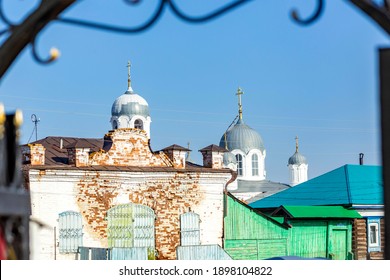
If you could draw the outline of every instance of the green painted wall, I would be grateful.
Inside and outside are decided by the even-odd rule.
[[[328,226],[326,221],[291,221],[292,227],[289,232],[289,254],[292,255],[310,258],[313,257],[327,257],[327,236]]]
[[[306,220],[290,220],[291,227],[289,228],[261,214],[255,212],[249,207],[228,196],[227,211],[225,219],[224,238],[224,250],[234,259],[248,260],[263,259],[278,256],[289,255],[309,258],[318,257],[338,259],[352,259],[352,225],[349,219],[335,220],[318,219]]]
[[[227,210],[224,229],[225,238],[224,247],[225,251],[234,259],[249,260],[258,259],[262,259],[279,255],[287,255],[287,247],[288,229],[275,221],[260,214],[254,212],[253,210],[228,196]]]

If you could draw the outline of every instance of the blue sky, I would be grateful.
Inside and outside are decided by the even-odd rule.
[[[22,130],[22,144],[35,139],[30,115],[35,114],[39,117],[38,138],[49,136],[101,137],[110,129],[110,110],[115,99],[125,92],[127,84],[127,60],[132,62],[132,88],[148,101],[151,114],[151,147],[156,151],[173,144],[184,146],[190,141],[191,157],[201,164],[201,156],[198,150],[210,144],[218,144],[222,135],[237,114],[237,98],[235,94],[238,87],[243,88],[243,120],[262,135],[267,154],[266,161],[267,180],[288,182],[287,160],[295,151],[295,136],[299,136],[300,152],[308,158],[310,179],[345,164],[358,164],[358,153],[365,153],[364,164],[380,165],[381,161],[380,144],[378,72],[378,48],[388,46],[388,38],[372,21],[346,1],[327,1],[323,15],[311,26],[301,26],[293,22],[289,15],[292,8],[297,8],[302,16],[308,15],[313,11],[316,1],[293,0],[287,1],[252,1],[213,21],[201,24],[191,24],[181,21],[168,10],[150,30],[137,34],[118,34],[58,23],[53,23],[39,35],[38,52],[45,57],[52,46],[59,48],[61,55],[58,61],[46,66],[36,63],[32,58],[30,48],[25,49],[0,83],[0,100],[9,112],[17,108],[22,109],[25,120]],[[127,5],[122,1],[81,1],[63,15],[125,26],[135,26],[146,20],[154,11],[158,1],[143,1],[135,7]],[[202,15],[232,1],[195,1],[177,1],[182,10],[191,15]],[[9,1],[4,1],[5,14],[16,22],[39,1]]]

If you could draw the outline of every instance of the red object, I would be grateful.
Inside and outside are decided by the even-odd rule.
[[[4,234],[2,228],[0,228],[0,260],[6,260],[7,258],[7,246]]]

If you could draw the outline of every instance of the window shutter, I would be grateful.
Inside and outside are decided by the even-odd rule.
[[[67,211],[59,214],[59,253],[74,253],[78,251],[78,247],[82,245],[82,218],[80,213],[72,211]]]
[[[199,215],[193,212],[188,212],[186,213],[185,213],[180,216],[181,234],[181,246],[200,245],[200,220]]]

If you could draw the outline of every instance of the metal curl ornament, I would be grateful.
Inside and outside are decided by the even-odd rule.
[[[293,9],[291,13],[291,16],[295,22],[300,24],[303,25],[308,25],[312,23],[318,19],[321,15],[324,9],[325,3],[325,1],[323,0],[317,0],[317,5],[316,9],[313,14],[309,17],[305,19],[303,19],[300,17],[298,12],[297,9]]]
[[[176,5],[173,0],[169,1],[169,0],[166,2],[170,5],[171,10],[176,16],[185,21],[193,23],[200,23],[208,21],[218,17],[230,11],[243,4],[245,4],[253,0],[241,0],[233,2],[218,9],[206,15],[197,17],[189,16],[180,11]]]
[[[0,20],[2,21],[11,28],[16,25],[12,21],[7,18],[3,11],[3,2],[4,1],[0,0]]]
[[[99,29],[107,31],[111,31],[123,33],[134,33],[141,32],[149,28],[159,19],[162,14],[166,5],[170,8],[174,15],[183,20],[188,22],[195,23],[199,23],[208,21],[216,18],[242,5],[254,0],[239,0],[232,3],[224,6],[206,15],[197,17],[190,16],[182,12],[176,5],[173,0],[161,0],[156,10],[150,19],[144,23],[136,27],[125,27],[107,24],[103,23],[93,22],[77,19],[68,18],[62,17],[55,19],[58,21],[64,23],[72,24],[86,27]],[[142,0],[124,0],[125,3],[132,5],[139,4]]]
[[[31,44],[31,49],[33,58],[39,63],[42,64],[47,64],[51,63],[56,60],[57,60],[60,55],[60,53],[58,49],[54,47],[51,48],[49,53],[49,57],[47,58],[42,58],[38,53],[36,47],[36,41],[34,38],[34,40]]]

